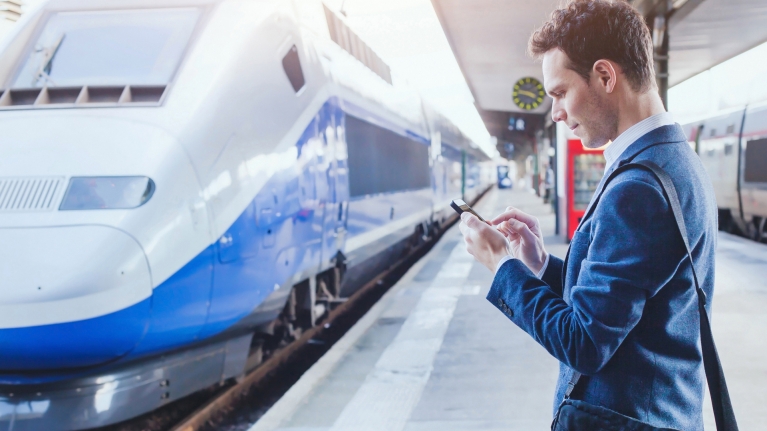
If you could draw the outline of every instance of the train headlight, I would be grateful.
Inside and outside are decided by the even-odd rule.
[[[155,185],[152,179],[144,176],[126,176],[122,177],[72,177],[63,200],[59,208],[61,210],[123,209],[129,209],[138,207],[146,203],[152,196],[155,190]]]

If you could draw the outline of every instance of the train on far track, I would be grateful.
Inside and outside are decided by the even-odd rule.
[[[258,363],[264,343],[295,338],[377,273],[405,255],[414,245],[444,228],[453,214],[448,202],[457,196],[471,202],[494,182],[494,167],[484,152],[410,88],[392,79],[389,69],[330,9],[325,10],[330,37],[302,24],[289,0],[51,0],[24,15],[0,47],[0,353],[0,430],[78,430],[118,423],[222,381],[239,376]]]
[[[721,230],[742,235],[757,241],[767,241],[767,102],[735,109],[701,120],[685,124],[683,128],[691,144],[699,155],[713,183],[719,211],[719,226]]]

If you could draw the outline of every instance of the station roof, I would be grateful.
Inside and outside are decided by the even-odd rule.
[[[516,1],[502,0],[431,0],[450,44],[479,108],[488,111],[523,112],[513,103],[511,95],[514,83],[520,78],[529,76],[542,80],[540,64],[526,56],[526,47],[530,34],[547,19],[552,11],[561,4],[559,0]],[[677,9],[668,22],[670,43],[669,68],[669,84],[673,85],[710,68],[767,40],[767,3],[763,0],[676,0],[671,2]],[[662,0],[634,0],[635,4],[647,17]],[[546,103],[530,113],[545,113],[550,105]]]
[[[546,20],[554,8],[559,4],[559,0],[516,1],[500,0],[431,0],[435,10],[454,53],[479,108],[488,111],[524,112],[514,104],[511,96],[514,83],[519,79],[525,77],[534,77],[542,82],[541,65],[526,55],[527,42],[532,32]],[[530,112],[537,113],[545,113],[549,108],[550,103],[547,98],[545,104]]]
[[[669,85],[672,86],[756,46],[767,40],[767,4],[764,0],[688,0],[669,19]]]

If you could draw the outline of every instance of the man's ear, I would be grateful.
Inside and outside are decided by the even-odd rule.
[[[608,94],[613,92],[614,89],[617,84],[618,75],[615,64],[605,59],[600,59],[594,63],[592,72],[597,79],[600,85]]]

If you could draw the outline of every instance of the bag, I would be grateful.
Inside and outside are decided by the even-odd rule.
[[[679,199],[672,181],[668,174],[656,164],[651,161],[642,161],[623,164],[610,174],[604,183],[599,195],[582,219],[588,218],[609,182],[620,173],[632,168],[641,168],[652,172],[660,182],[671,208],[690,261],[697,295],[700,320],[700,330],[704,367],[712,402],[717,431],[734,431],[738,430],[722,367],[714,342],[708,314],[705,308],[706,302],[705,292],[700,288],[691,254],[688,237]],[[595,406],[582,401],[570,399],[570,395],[581,377],[580,373],[575,372],[569,383],[563,400],[556,413],[551,427],[551,431],[674,431],[656,427],[600,406]]]
[[[678,431],[673,429],[658,428],[600,406],[595,406],[585,402],[569,399],[565,399],[559,408],[557,416],[552,427],[552,431],[572,431],[576,430],[601,431],[605,430],[616,431]]]

